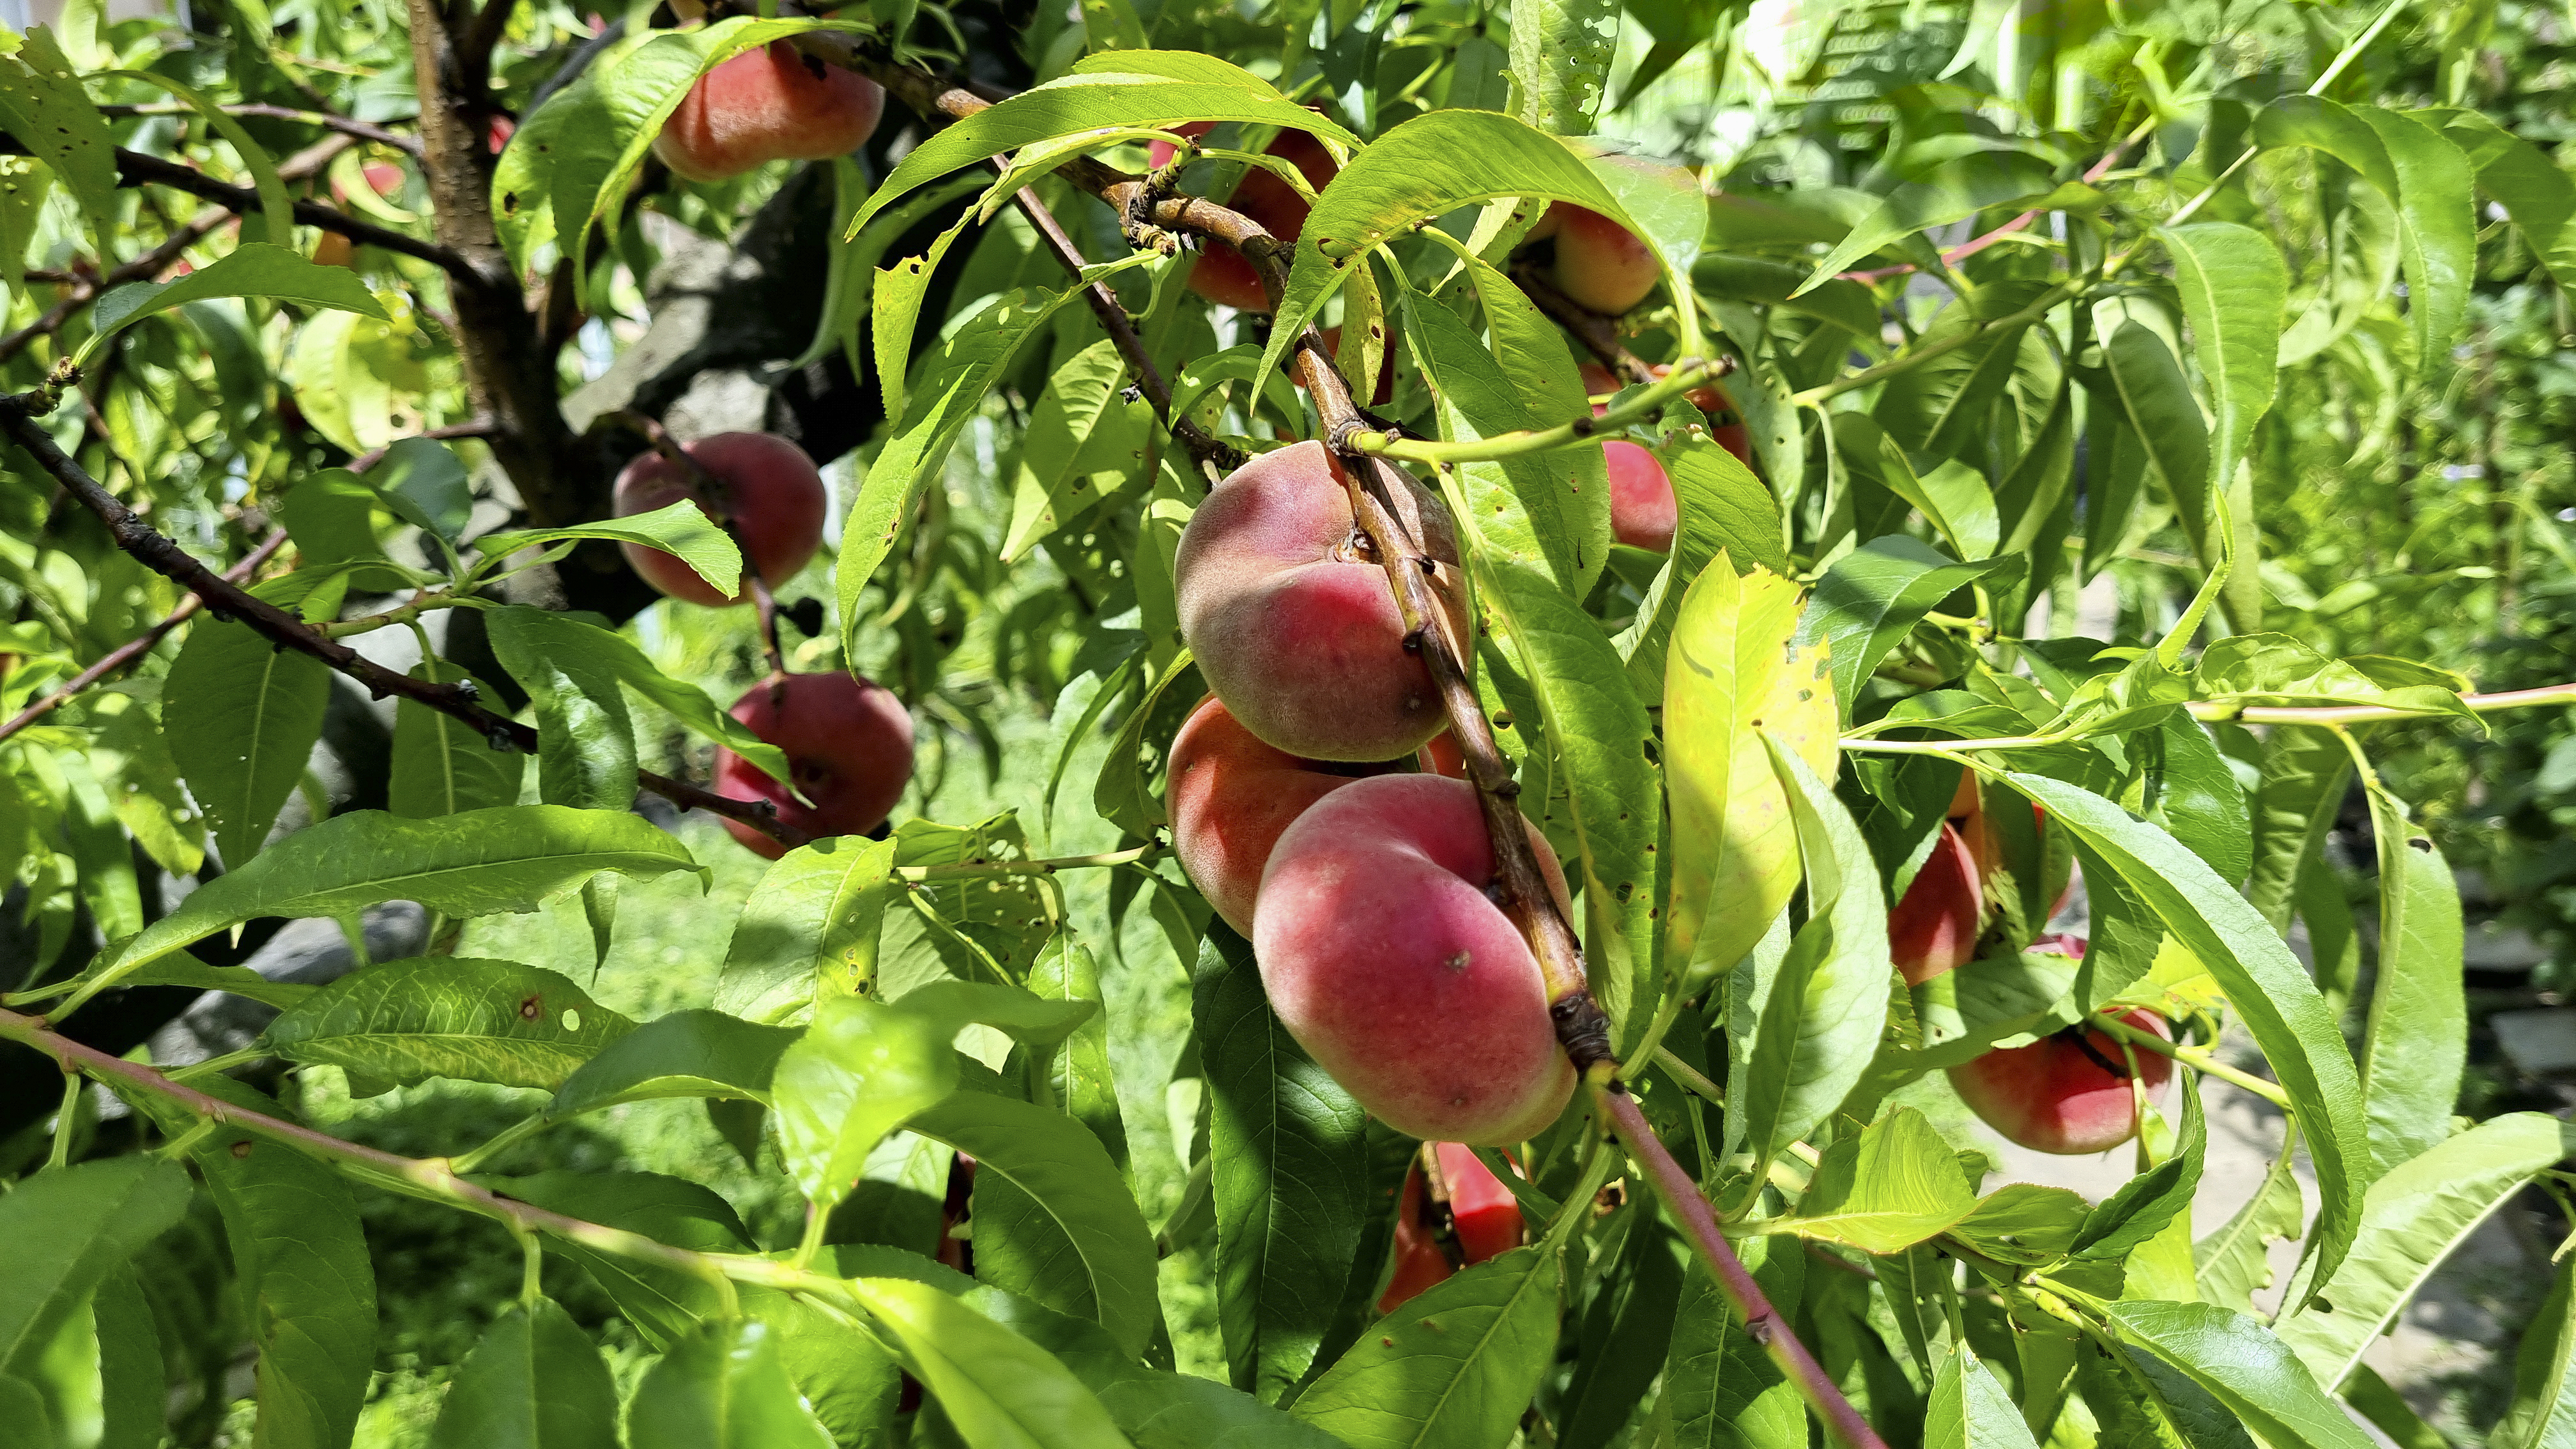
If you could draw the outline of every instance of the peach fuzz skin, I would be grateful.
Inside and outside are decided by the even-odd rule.
[[[1436,1239],[1435,1229],[1425,1221],[1428,1194],[1426,1177],[1418,1159],[1408,1171],[1401,1191],[1392,1244],[1393,1269],[1376,1307],[1380,1316],[1388,1313],[1457,1272]]]
[[[1433,1148],[1447,1194],[1455,1233],[1465,1263],[1473,1266],[1522,1245],[1524,1224],[1518,1202],[1504,1183],[1463,1143],[1438,1143]]]
[[[1254,907],[1263,871],[1281,834],[1313,803],[1367,773],[1397,770],[1401,764],[1336,766],[1294,756],[1261,742],[1212,696],[1203,701],[1176,733],[1169,756],[1168,791],[1174,851],[1188,876],[1224,920],[1247,939],[1253,934]]]
[[[1669,553],[1678,525],[1678,504],[1668,476],[1651,451],[1631,441],[1612,439],[1603,443],[1611,497],[1612,528],[1615,542],[1659,553]],[[1581,380],[1589,396],[1617,392],[1621,386],[1615,376],[1599,364],[1582,364]],[[1607,412],[1607,404],[1595,404],[1592,411],[1597,418]]]
[[[2104,1151],[2132,1139],[2137,1127],[2131,1084],[2127,1076],[2107,1071],[2073,1041],[2071,1028],[2023,1047],[1992,1051],[1948,1071],[1952,1085],[1964,1102],[1999,1135],[2031,1150],[2062,1155],[2082,1155]],[[2135,1052],[2139,1076],[2151,1096],[2160,1093],[2171,1076],[2172,1062],[2162,1054],[2142,1049]],[[2119,1013],[2122,1022],[2169,1040],[2172,1033],[2162,1017],[2141,1008]],[[2113,1064],[2124,1064],[2122,1043],[2104,1033],[2087,1027],[2083,1035],[2096,1053]]]
[[[1637,307],[1653,290],[1661,274],[1652,250],[1640,239],[1610,219],[1588,209],[1557,202],[1527,236],[1530,242],[1553,240],[1556,251],[1546,276],[1561,294],[1589,311],[1617,317]]]
[[[1275,748],[1309,760],[1381,762],[1410,753],[1440,732],[1447,722],[1427,667],[1403,646],[1405,627],[1383,569],[1353,550],[1354,521],[1349,499],[1322,443],[1311,440],[1256,458],[1217,484],[1183,531],[1174,562],[1181,630],[1210,687],[1245,728]],[[1454,568],[1457,554],[1436,501],[1419,497],[1426,548],[1434,558]]]
[[[1973,958],[1984,915],[1978,865],[1960,831],[1945,821],[1930,853],[1887,919],[1894,962],[1909,985],[1917,985],[1950,971]]]
[[[810,561],[820,544],[828,499],[825,487],[811,459],[796,444],[769,434],[729,432],[682,445],[682,450],[728,487],[729,499],[702,498],[689,471],[652,451],[628,462],[614,483],[613,514],[620,517],[653,511],[686,498],[721,523],[729,511],[749,567],[775,588],[790,579]],[[619,549],[640,577],[666,596],[692,604],[721,606],[741,601],[720,594],[681,559],[660,550],[622,542]]]
[[[816,837],[864,834],[885,822],[912,775],[914,755],[913,721],[894,694],[871,682],[838,672],[774,675],[754,685],[728,712],[759,738],[780,748],[787,756],[795,794],[732,751],[716,752],[715,792],[734,799],[771,801],[782,823]],[[746,847],[771,860],[786,853],[780,842],[728,818],[725,827]]]
[[[872,136],[882,112],[885,92],[874,82],[844,68],[813,61],[782,40],[744,52],[716,66],[693,85],[653,143],[654,153],[679,176],[698,182],[725,180],[774,160],[824,160],[850,153]]]
[[[1223,203],[1283,242],[1296,241],[1311,207],[1283,178],[1263,168],[1247,166],[1231,198]],[[1191,269],[1188,287],[1210,301],[1243,311],[1267,313],[1273,308],[1253,265],[1231,247],[1210,239]],[[1329,152],[1308,133],[1282,130],[1264,152],[1291,162],[1319,195],[1338,170]],[[1157,141],[1149,146],[1149,164],[1158,169],[1168,164],[1175,153],[1171,146]],[[1199,122],[1175,128],[1179,134],[1198,138],[1214,128],[1215,122]]]
[[[1522,1141],[1553,1123],[1573,1093],[1576,1076],[1556,1040],[1540,968],[1519,932],[1485,892],[1495,873],[1490,843],[1474,789],[1463,782],[1413,773],[1356,780],[1314,804],[1282,835],[1264,876],[1253,937],[1267,998],[1290,1033],[1364,1108],[1399,1131],[1431,1140],[1496,1145]],[[1553,854],[1533,829],[1532,842],[1561,906],[1567,894]]]

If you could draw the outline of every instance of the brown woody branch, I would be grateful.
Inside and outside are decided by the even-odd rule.
[[[240,214],[257,214],[264,208],[255,188],[235,186],[209,176],[185,164],[118,147],[115,153],[119,186],[157,185],[186,192]],[[445,248],[357,218],[307,199],[292,203],[293,221],[345,236],[352,241],[424,260],[455,276],[464,269],[463,260]],[[7,137],[0,146],[8,154],[29,154],[15,137]]]
[[[367,689],[372,698],[401,697],[456,718],[478,731],[494,748],[536,754],[538,731],[482,707],[470,685],[422,680],[380,665],[219,575],[135,515],[58,448],[34,420],[46,403],[0,397],[0,428],[68,492],[107,526],[117,545],[146,566],[192,590],[217,617],[242,621],[280,647],[308,654]],[[769,803],[736,800],[650,772],[638,771],[638,785],[685,808],[701,809],[744,823],[792,847],[806,843],[811,837],[779,821]]]
[[[321,127],[360,140],[376,142],[418,156],[421,144],[416,137],[331,112],[257,103],[225,104],[217,108],[228,116],[283,120]],[[102,115],[112,118],[151,116],[197,116],[196,107],[175,103],[151,105],[105,105],[98,108]]]
[[[80,672],[54,692],[30,703],[17,715],[0,726],[0,740],[8,739],[68,702],[92,686],[149,653],[166,635],[201,609],[203,598],[192,591],[166,616],[135,639],[114,650]],[[244,583],[283,546],[289,536],[283,528],[274,531],[251,553],[221,575],[228,584]]]
[[[1624,347],[1619,341],[1615,320],[1581,306],[1552,286],[1534,267],[1515,267],[1510,278],[1544,314],[1578,338],[1602,365],[1636,383],[1650,384],[1656,380],[1651,366]]]

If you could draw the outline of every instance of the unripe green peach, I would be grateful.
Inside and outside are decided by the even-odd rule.
[[[1576,1076],[1557,1042],[1545,981],[1526,940],[1487,892],[1497,874],[1482,811],[1472,786],[1437,776],[1400,773],[1354,781],[1311,805],[1280,837],[1263,879],[1255,921],[1255,950],[1264,986],[1279,1020],[1314,1059],[1369,1111],[1400,1131],[1432,1140],[1497,1145],[1528,1139],[1557,1119],[1573,1091]],[[1553,854],[1533,829],[1530,839],[1561,907],[1565,888]]]

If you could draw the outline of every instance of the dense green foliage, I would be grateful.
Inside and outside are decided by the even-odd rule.
[[[2459,866],[2562,956],[2576,920],[2576,471],[2570,468],[2576,183],[2558,164],[2566,17],[2521,5],[1896,6],[1791,0],[1354,1],[576,8],[545,0],[240,0],[118,20],[80,0],[0,50],[0,1240],[0,1430],[39,1445],[1439,1446],[2172,1445],[2323,1449],[2435,1435],[2361,1359],[2455,1246],[2576,1148],[2554,1117],[2499,1109],[2469,1071]],[[1354,1068],[1282,992],[1306,919],[1237,935],[1182,866],[1175,736],[1227,661],[1199,659],[1182,533],[1238,458],[1321,438],[1360,501],[1415,497],[1439,526],[1362,513],[1336,557],[1457,612],[1387,657],[1464,671],[1444,721],[1487,799],[1515,800],[1565,868],[1580,959],[1557,947],[1517,833],[1456,903],[1389,911],[1355,971],[1390,981],[1457,910],[1506,911],[1581,1066],[1586,992],[1614,1053],[1549,1126],[1478,1156],[1506,1240],[1474,1247],[1465,1159],[1388,1126],[1382,1068],[1489,1057],[1496,1043],[1362,1022]],[[625,559],[660,548],[720,596],[748,588],[765,545],[754,505],[614,509],[611,480],[649,445],[741,429],[791,437],[836,494],[815,561],[741,609],[657,597]],[[784,670],[874,679],[911,715],[917,752],[889,829],[799,828],[812,750],[729,714]],[[886,119],[857,151],[688,182],[670,140],[745,62],[807,85],[885,82]],[[2517,1449],[2569,1435],[2576,1270],[2563,1267],[2479,1433]],[[2279,1163],[2235,1219],[2194,1237],[2213,1084],[2285,1115]],[[1962,1099],[2008,1139],[2133,1164],[2114,1194],[1997,1186]],[[1600,442],[1650,451],[1679,509],[1668,547],[1635,547]],[[1641,245],[1637,306],[1606,316],[1563,209],[1606,215]],[[1251,255],[1273,312],[1218,307],[1188,284]],[[1278,205],[1304,218],[1276,253],[1211,235]],[[772,790],[785,816],[707,795],[730,780]]]

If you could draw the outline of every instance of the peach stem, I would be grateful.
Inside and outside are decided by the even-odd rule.
[[[2114,1016],[2096,1015],[2088,1024],[2130,1046],[2152,1051],[2254,1094],[2286,1110],[2293,1108],[2288,1094],[2277,1084],[2252,1075],[2218,1060],[2210,1049],[2169,1042],[2151,1032],[2137,1028]]]

